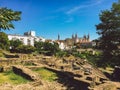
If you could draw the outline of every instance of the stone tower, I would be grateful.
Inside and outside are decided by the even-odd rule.
[[[72,40],[74,40],[74,34],[72,34]]]
[[[78,37],[76,32],[75,37],[76,40]]]
[[[60,40],[60,35],[58,33],[58,40]]]
[[[87,36],[88,42],[90,39],[90,37],[89,32]]]

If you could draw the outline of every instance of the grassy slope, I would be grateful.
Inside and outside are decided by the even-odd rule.
[[[34,70],[32,71],[34,71],[38,73],[39,73],[40,77],[44,80],[51,81],[55,81],[53,80],[57,79],[57,75],[54,73],[44,68],[38,68]]]
[[[16,84],[27,83],[29,81],[20,76],[13,73],[13,71],[8,71],[6,72],[0,73],[0,83],[4,83],[8,82],[6,83]]]

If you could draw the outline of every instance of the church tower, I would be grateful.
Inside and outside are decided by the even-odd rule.
[[[85,40],[87,38],[85,34],[83,37]]]
[[[75,37],[76,40],[78,37],[76,32]]]
[[[60,35],[58,33],[58,40],[60,40]]]
[[[88,42],[90,40],[90,36],[88,32],[87,38]]]
[[[72,40],[74,40],[74,34],[72,34]]]
[[[78,36],[76,32],[75,37],[75,43],[79,42],[78,41]]]

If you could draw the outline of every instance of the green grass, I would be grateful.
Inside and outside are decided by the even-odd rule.
[[[29,80],[27,80],[24,78],[20,76],[15,74],[12,70],[8,71],[5,72],[1,73],[0,74],[0,83],[4,83],[8,82],[6,83],[17,84],[23,84],[29,82]]]
[[[89,62],[94,65],[97,65],[97,63],[100,59],[100,56],[92,55],[90,55],[86,57]]]
[[[44,80],[50,81],[50,82],[54,81],[58,78],[56,74],[51,71],[48,70],[44,68],[39,68],[32,70],[38,73],[39,73],[40,77]]]

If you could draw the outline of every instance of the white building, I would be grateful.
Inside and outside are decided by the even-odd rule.
[[[36,41],[39,42],[40,41],[45,42],[45,39],[41,37],[37,37],[35,33],[35,31],[28,31],[30,32],[25,32],[24,35],[16,35],[8,34],[8,39],[10,40],[14,40],[18,39],[23,42],[24,45],[29,45],[34,46],[34,42]]]
[[[59,48],[62,50],[64,50],[66,47],[64,43],[62,42],[60,43],[59,44]]]

